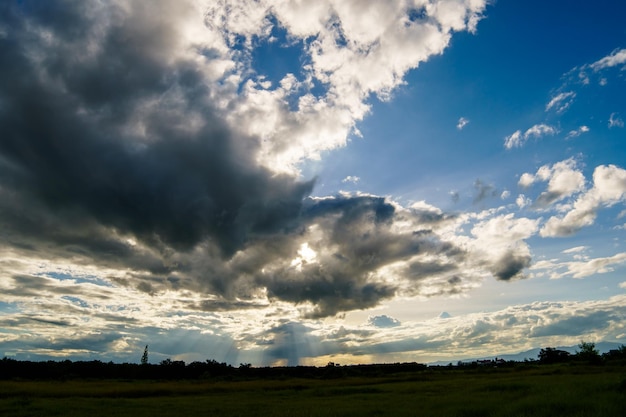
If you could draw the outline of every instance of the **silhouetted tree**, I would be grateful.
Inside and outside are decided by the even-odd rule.
[[[541,349],[538,356],[540,362],[548,364],[551,363],[556,363],[565,362],[570,359],[570,353],[566,351],[561,350],[549,347]]]
[[[602,354],[603,359],[612,361],[615,360],[620,360],[625,361],[626,359],[626,345],[622,345],[617,348],[618,349],[613,349],[609,351]]]
[[[582,341],[578,346],[580,350],[576,352],[576,357],[582,360],[587,361],[590,363],[598,363],[602,360],[598,350],[595,347],[595,343],[591,342],[586,342]]]
[[[148,363],[148,345],[146,345],[142,356],[141,359],[141,364],[143,365],[147,365]]]

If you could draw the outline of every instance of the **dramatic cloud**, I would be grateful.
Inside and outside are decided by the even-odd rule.
[[[452,213],[419,200],[420,187],[396,197],[342,192],[323,198],[315,187],[316,160],[360,135],[359,128],[376,101],[390,101],[410,71],[445,51],[456,31],[474,32],[489,0],[344,1],[224,0],[85,1],[63,2],[26,0],[0,3],[0,294],[0,352],[23,359],[71,358],[138,361],[144,346],[149,343],[152,359],[204,360],[211,357],[233,363],[292,365],[336,361],[418,360],[427,349],[438,349],[432,356],[456,357],[458,349],[518,349],[529,343],[529,334],[544,342],[552,331],[575,338],[575,327],[606,320],[594,335],[609,338],[623,333],[624,297],[575,309],[574,304],[527,304],[492,313],[466,314],[455,309],[434,318],[443,306],[430,311],[432,320],[413,322],[392,303],[431,303],[434,296],[464,300],[488,279],[506,287],[527,276],[584,277],[617,269],[626,262],[622,249],[590,259],[586,250],[575,248],[558,254],[570,259],[533,262],[530,244],[542,236],[566,236],[595,221],[597,211],[626,200],[626,171],[613,165],[599,165],[587,186],[582,163],[598,165],[582,155],[554,164],[543,162],[514,169],[526,170],[517,183],[526,189],[512,203],[511,183],[494,183],[490,165],[462,179],[484,177],[449,195],[462,211],[461,191],[482,211]],[[530,140],[557,134],[562,121],[551,120],[585,99],[581,92],[570,87],[552,91],[543,122],[505,137],[506,149],[522,147]],[[624,65],[622,50],[577,70],[591,77]],[[362,168],[346,165],[333,181],[354,188]],[[567,126],[568,139],[590,131],[578,122]],[[459,189],[437,177],[432,189]],[[618,113],[612,113],[608,127],[624,127]],[[384,179],[368,176],[367,186],[380,187]],[[476,116],[472,120],[479,132],[488,118]],[[427,142],[429,129],[419,127],[416,137]],[[465,129],[470,119],[461,116],[457,122],[458,131]],[[394,139],[391,129],[381,142]],[[422,150],[416,138],[412,151]]]
[[[470,231],[477,239],[476,245],[478,257],[483,260],[491,272],[497,279],[506,281],[525,277],[523,270],[529,267],[531,262],[530,249],[524,240],[535,234],[538,228],[539,221],[525,218],[514,218],[514,214],[505,214],[479,223]]]
[[[404,208],[378,197],[347,196],[325,199],[309,199],[315,182],[298,180],[296,163],[343,144],[369,110],[367,101],[372,94],[386,99],[408,71],[447,47],[452,31],[473,30],[487,2],[424,2],[408,10],[404,2],[370,2],[370,7],[332,0],[313,5],[271,1],[196,2],[160,0],[152,3],[87,1],[60,5],[53,2],[12,2],[0,5],[0,59],[5,63],[0,70],[0,222],[4,280],[9,283],[48,273],[86,276],[153,295],[187,290],[202,297],[189,297],[186,308],[215,311],[261,307],[285,301],[302,307],[305,315],[322,316],[373,306],[398,294],[430,294],[462,291],[464,252],[436,231],[450,217],[428,207]],[[253,49],[276,36],[284,36],[300,47],[305,64],[298,73],[289,73],[273,81],[254,71]]]

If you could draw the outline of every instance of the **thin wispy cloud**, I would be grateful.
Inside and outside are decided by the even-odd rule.
[[[589,127],[584,125],[576,129],[569,132],[565,138],[566,139],[572,139],[590,131]]]
[[[609,118],[608,127],[611,128],[615,127],[619,128],[623,128],[624,126],[624,122],[622,118],[617,114],[619,113],[611,113],[610,117]]]
[[[558,113],[562,113],[570,107],[576,95],[572,90],[567,92],[563,92],[558,94],[551,99],[546,106],[545,110],[548,111],[553,110]]]
[[[589,66],[595,71],[599,71],[604,69],[618,66],[622,66],[626,65],[626,49],[615,49],[609,56],[604,57]]]

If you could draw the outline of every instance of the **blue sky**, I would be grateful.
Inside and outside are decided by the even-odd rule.
[[[573,345],[583,341],[626,343],[626,147],[626,28],[622,25],[626,7],[614,1],[556,3],[470,0],[358,1],[161,1],[146,3],[117,1],[75,3],[14,1],[0,7],[0,129],[0,309],[0,354],[21,359],[100,359],[138,362],[147,343],[154,362],[165,358],[276,365],[450,360],[518,352],[537,347]]]

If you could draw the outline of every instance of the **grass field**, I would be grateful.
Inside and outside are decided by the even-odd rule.
[[[283,379],[236,381],[124,381],[102,380],[31,381],[0,381],[0,416],[130,416],[134,417],[151,416],[421,416],[453,417],[514,416],[626,417],[626,367],[557,365],[551,366],[464,370],[428,370],[412,373],[362,378],[355,377],[332,379]]]

